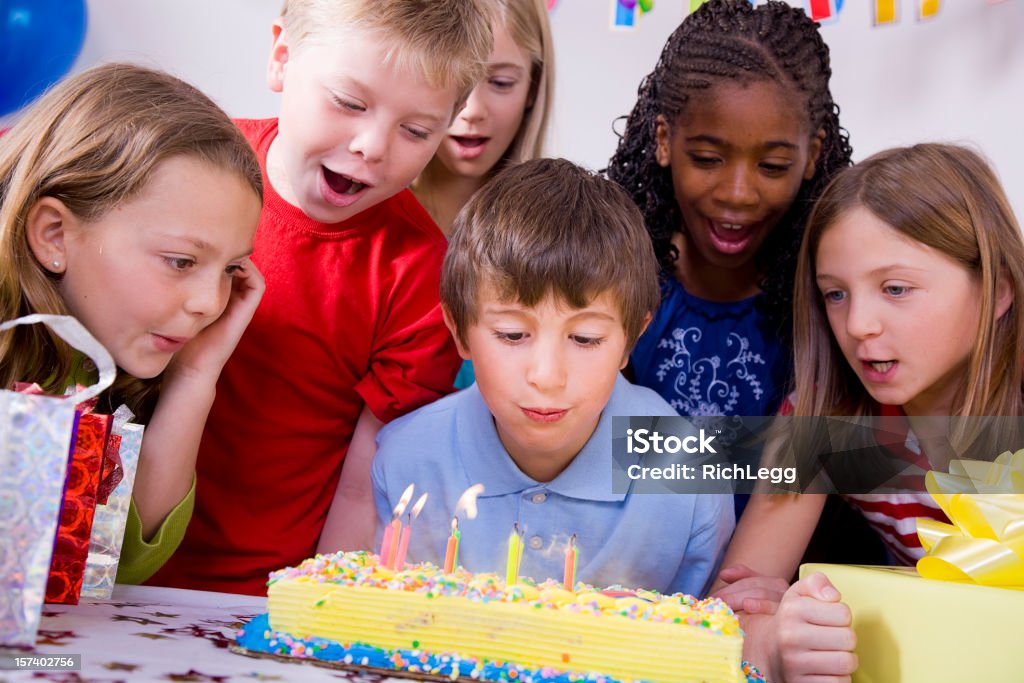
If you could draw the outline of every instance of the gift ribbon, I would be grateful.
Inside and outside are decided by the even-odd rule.
[[[1004,453],[991,462],[956,460],[951,463],[949,474],[927,472],[925,487],[953,524],[947,524],[924,518],[917,519],[918,536],[927,554],[917,562],[918,573],[925,578],[964,582],[1024,590],[1024,449],[1013,453]]]
[[[0,332],[17,326],[41,323],[49,327],[69,345],[88,356],[96,366],[98,371],[98,379],[95,384],[77,390],[70,396],[70,400],[77,404],[97,396],[112,384],[116,375],[116,367],[112,358],[105,348],[73,317],[44,314],[32,314],[0,324]]]

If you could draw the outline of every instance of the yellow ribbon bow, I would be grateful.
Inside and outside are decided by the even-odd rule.
[[[917,530],[922,546],[928,554],[917,562],[918,573],[925,578],[966,582],[1024,590],[1024,449],[1015,453],[1005,452],[991,462],[968,460],[951,461],[949,475],[932,471],[926,474],[926,488],[953,524],[947,524],[924,518],[917,518]]]

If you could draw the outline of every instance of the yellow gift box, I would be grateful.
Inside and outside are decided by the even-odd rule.
[[[843,602],[850,606],[857,639],[856,653],[859,659],[859,667],[853,678],[854,683],[920,683],[1007,682],[1024,681],[1024,665],[1021,660],[1024,629],[1024,591],[921,578],[913,568],[874,567],[820,564],[807,564],[800,567],[801,579],[813,572],[823,572],[841,593]]]
[[[1024,450],[1004,453],[990,462],[963,459],[951,461],[949,473],[927,472],[926,489],[953,523],[949,524],[918,518],[918,534],[926,554],[915,568],[903,568],[808,564],[800,568],[801,579],[816,571],[823,572],[842,594],[842,600],[851,608],[859,661],[854,683],[997,681],[1024,681],[1019,649],[1024,626]]]

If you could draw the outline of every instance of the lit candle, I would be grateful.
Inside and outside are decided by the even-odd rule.
[[[380,556],[380,563],[389,568],[393,568],[396,559],[401,536],[402,527],[400,518],[412,497],[414,490],[414,484],[410,484],[403,493],[393,511],[393,519],[386,529],[383,537]]]
[[[444,573],[448,574],[452,573],[457,564],[458,558],[458,549],[461,533],[458,527],[458,518],[453,516],[451,524],[451,532],[447,542],[444,564]]]
[[[506,587],[509,588],[517,582],[522,552],[522,541],[517,521],[509,537],[509,542],[506,575]]]
[[[396,518],[392,523],[394,531],[386,562],[387,567],[394,571],[401,537],[406,535],[403,530],[400,518]]]
[[[392,522],[388,523],[385,527],[379,555],[379,561],[381,565],[386,565],[392,543],[392,539],[394,532],[394,525],[397,518],[393,518]]]
[[[396,558],[390,568],[395,571],[400,571],[404,569],[406,556],[411,535],[411,521],[416,518],[425,504],[428,494],[424,493],[417,501],[407,518],[407,525],[401,532]]]
[[[565,552],[564,575],[564,590],[569,591],[574,590],[576,572],[576,568],[578,560],[578,547],[576,543],[576,535],[573,533]]]
[[[404,569],[404,565],[411,533],[411,514],[407,518],[407,524],[402,530],[394,563],[390,568],[395,571],[400,571]]]

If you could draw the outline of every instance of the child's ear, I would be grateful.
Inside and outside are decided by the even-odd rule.
[[[656,118],[656,126],[655,135],[656,145],[655,154],[657,163],[664,168],[669,167],[671,159],[670,148],[670,128],[667,121],[664,116],[659,114]]]
[[[280,18],[273,22],[272,28],[273,42],[267,69],[267,82],[271,91],[281,93],[283,86],[285,68],[289,58],[289,45],[287,36],[282,22]]]
[[[45,196],[36,201],[27,213],[25,229],[27,241],[32,252],[43,268],[52,273],[62,274],[67,266],[65,239],[67,230],[72,223],[77,223],[77,219],[64,203],[53,197]]]
[[[817,166],[817,162],[820,157],[826,135],[824,128],[820,128],[815,135],[811,138],[808,156],[807,164],[804,171],[803,180],[810,180],[814,177]]]
[[[460,339],[456,325],[447,306],[442,305],[443,320],[447,328],[448,328],[455,343],[460,357],[464,360],[471,360],[471,355],[467,347],[463,345]]]
[[[1014,296],[1013,289],[1008,278],[1004,274],[998,278],[996,293],[996,320],[1000,319],[1009,309],[1014,301]]]

